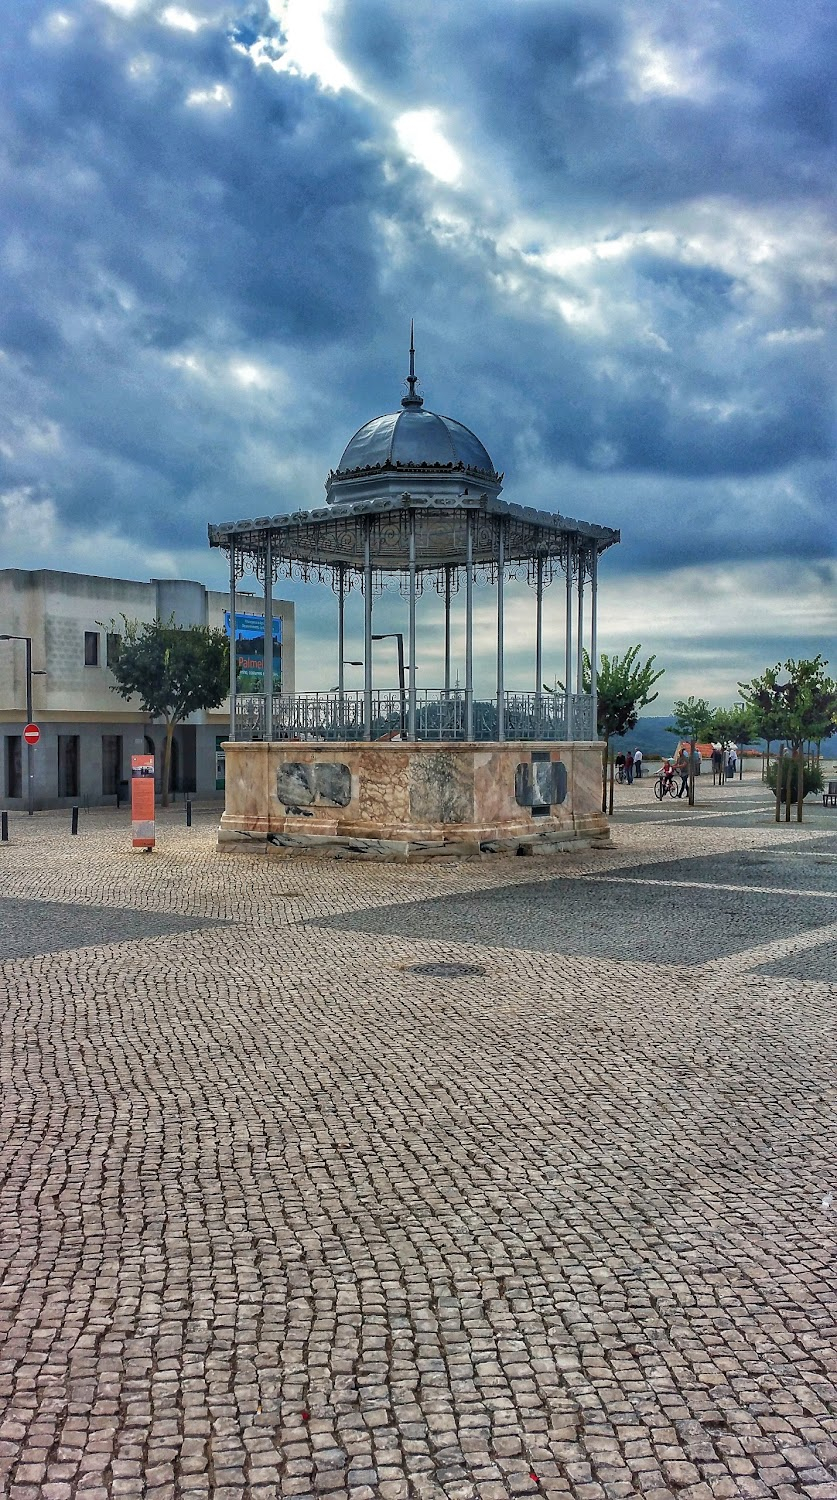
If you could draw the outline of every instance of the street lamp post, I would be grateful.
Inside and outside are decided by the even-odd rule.
[[[406,671],[404,658],[403,633],[399,632],[371,634],[371,641],[393,638],[396,640],[398,664],[399,692],[400,711],[399,716],[399,727],[401,735],[406,738]],[[346,659],[343,665],[358,666],[364,665],[363,661]],[[340,691],[339,685],[337,691]]]
[[[390,633],[373,634],[372,640],[380,640],[390,638],[396,639],[397,651],[399,688],[400,712],[399,716],[401,736],[405,736],[405,671],[403,637],[403,633],[399,632],[388,632]]]
[[[27,724],[32,722],[33,713],[32,690],[32,642],[30,637],[25,637],[9,634],[0,634],[0,640],[22,640],[25,644],[26,702],[26,720]],[[28,813],[32,817],[34,810],[34,747],[27,742],[27,791]]]

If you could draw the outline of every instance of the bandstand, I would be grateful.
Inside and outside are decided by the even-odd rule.
[[[581,692],[583,650],[589,651],[595,689],[598,559],[620,536],[615,530],[501,500],[502,481],[481,441],[460,423],[425,410],[417,385],[411,337],[410,372],[400,410],[368,422],[354,435],[327,481],[324,508],[209,526],[209,542],[229,555],[231,618],[235,618],[237,583],[248,572],[263,584],[265,620],[271,619],[274,586],[281,575],[330,585],[335,596],[336,687],[330,692],[242,695],[236,692],[234,651],[231,655],[231,738],[226,747],[226,805],[219,831],[219,847],[271,853],[407,860],[456,855],[552,852],[576,838],[608,838],[608,825],[601,812],[601,746],[597,743],[595,694]],[[506,687],[504,583],[524,570],[533,595],[534,652],[529,688]],[[391,584],[401,588],[408,629],[395,633],[399,665],[397,686],[381,689],[373,679],[374,599]],[[419,600],[429,586],[443,600],[444,666],[441,686],[419,689],[415,680]],[[474,692],[474,592],[479,583],[496,592],[496,688],[490,697]],[[563,632],[563,685],[553,693],[543,687],[544,594],[554,582],[560,585]],[[358,587],[364,604],[363,690],[347,690],[344,677],[346,599]],[[464,672],[452,674],[451,623],[455,610],[464,618]],[[265,631],[265,684],[273,684],[271,631]]]

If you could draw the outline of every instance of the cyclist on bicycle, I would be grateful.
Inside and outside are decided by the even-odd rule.
[[[669,758],[665,758],[662,764],[660,775],[663,781],[663,788],[666,794],[674,779],[674,768]]]

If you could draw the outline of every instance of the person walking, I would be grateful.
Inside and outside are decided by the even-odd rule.
[[[641,749],[635,749],[633,757],[633,772],[637,779],[642,779],[642,775],[643,755]]]
[[[688,794],[690,760],[688,751],[683,748],[676,764],[676,769],[681,778],[681,784],[677,794],[678,801],[683,796],[684,792]]]
[[[629,785],[633,783],[634,758],[632,753],[629,749],[625,755],[625,769],[626,779]]]

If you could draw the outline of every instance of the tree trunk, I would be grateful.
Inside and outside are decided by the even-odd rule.
[[[695,805],[695,787],[694,785],[695,777],[694,755],[696,742],[693,738],[690,743],[689,771],[688,792],[688,805],[692,807]]]
[[[804,779],[804,756],[803,751],[800,747],[798,765],[797,806],[797,822],[801,823],[803,819]]]
[[[603,814],[607,814],[607,776],[609,749],[609,736],[606,735],[602,751],[602,810]]]
[[[174,719],[166,722],[166,730],[164,746],[162,790],[162,806],[168,807],[170,798],[170,781],[172,742],[175,725]]]

